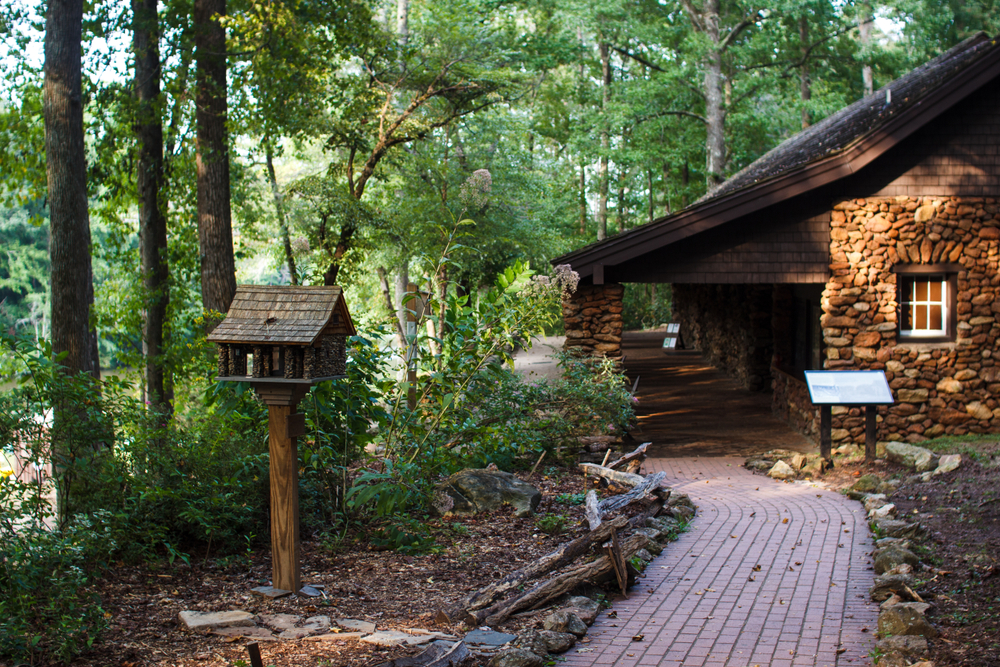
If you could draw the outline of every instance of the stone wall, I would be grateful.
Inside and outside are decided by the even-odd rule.
[[[831,278],[824,291],[822,324],[827,369],[883,369],[899,402],[879,411],[878,439],[917,442],[939,435],[1000,431],[1000,369],[996,347],[1000,326],[998,259],[1000,255],[1000,216],[995,198],[952,197],[921,198],[902,196],[844,201],[835,205],[831,221]],[[919,264],[957,263],[957,330],[954,342],[918,343],[897,337],[896,275],[891,269],[898,264]],[[833,440],[864,442],[864,416],[858,409],[839,409],[833,414]]]
[[[797,432],[819,441],[819,408],[814,407],[811,403],[807,386],[804,381],[776,368],[772,368],[772,411],[776,416],[784,421]]]
[[[580,285],[570,299],[563,301],[563,314],[566,331],[565,349],[576,350],[589,355],[601,355],[613,358],[621,358],[622,320],[624,287],[619,284],[607,284],[603,285]]]
[[[681,324],[681,335],[686,347],[693,347],[702,352],[708,362],[735,378],[746,388],[756,391],[767,390],[771,385],[770,369],[773,352],[771,330],[772,306],[772,286],[731,284],[705,285],[678,284],[673,286],[674,320]]]

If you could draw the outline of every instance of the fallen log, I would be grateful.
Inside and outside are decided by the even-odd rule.
[[[647,495],[659,489],[660,485],[666,477],[666,473],[661,471],[644,478],[643,482],[635,486],[631,491],[604,499],[598,504],[598,508],[605,514],[622,508],[637,500],[641,499]],[[665,492],[669,497],[670,490],[664,491],[660,491],[659,495]]]
[[[623,456],[604,466],[610,469],[614,469],[622,465],[630,462],[634,460],[644,460],[646,457],[646,450],[652,442],[647,442],[642,444],[630,453]]]
[[[484,624],[495,627],[517,612],[542,606],[551,600],[566,594],[584,582],[594,582],[613,572],[614,564],[609,556],[603,555],[593,561],[579,565],[567,571],[538,584],[522,594],[509,600],[500,602],[485,610],[480,610],[473,615],[477,625]],[[626,561],[640,549],[646,547],[651,541],[649,537],[640,533],[630,536],[621,545],[622,556]]]
[[[628,525],[628,521],[623,517],[617,517],[613,520],[602,524],[595,530],[562,545],[556,550],[495,582],[480,589],[451,605],[441,612],[452,622],[470,619],[475,611],[487,607],[509,591],[517,589],[526,582],[537,578],[551,571],[568,564],[588,551],[593,544],[603,542],[610,538],[614,531]]]
[[[590,463],[580,463],[579,465],[585,476],[593,475],[629,488],[635,487],[643,482],[645,478],[640,475],[613,470],[609,468]]]
[[[590,489],[585,496],[585,515],[591,531],[596,530],[601,524],[604,513],[600,510],[597,498],[596,491]]]

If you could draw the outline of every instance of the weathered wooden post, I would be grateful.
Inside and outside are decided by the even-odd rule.
[[[270,489],[272,560],[272,586],[279,592],[298,592],[301,588],[299,549],[298,476],[297,438],[305,434],[304,415],[296,413],[296,407],[314,383],[346,377],[346,338],[355,332],[340,287],[262,286],[243,285],[239,287],[226,317],[207,338],[218,345],[218,381],[249,382],[261,400],[268,405],[269,423]]]

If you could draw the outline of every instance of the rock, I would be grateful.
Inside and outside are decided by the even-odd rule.
[[[877,643],[878,648],[884,652],[896,652],[900,654],[904,657],[916,659],[926,655],[929,649],[927,641],[923,636],[907,635],[898,635],[884,638]]]
[[[314,586],[306,585],[301,588],[298,592],[298,594],[308,597],[318,597],[322,596],[322,592]]]
[[[541,494],[536,488],[507,472],[478,469],[467,469],[451,475],[438,489],[454,499],[454,505],[449,514],[469,514],[496,509],[507,502],[515,508],[517,516],[522,517],[533,515],[541,500]]]
[[[883,636],[917,635],[933,639],[940,633],[927,621],[925,614],[930,607],[928,603],[904,602],[887,608],[880,613],[878,619],[878,633]]]
[[[937,383],[936,388],[937,392],[952,393],[960,393],[964,391],[964,387],[961,382],[953,378],[944,378]]]
[[[932,470],[937,466],[939,457],[931,451],[924,448],[900,442],[890,442],[886,447],[886,456],[888,460],[913,469],[919,473]]]
[[[538,630],[530,629],[526,629],[519,633],[513,643],[513,647],[522,649],[543,657],[549,653],[548,645]]]
[[[922,403],[927,401],[929,394],[929,390],[926,388],[921,388],[911,389],[901,388],[897,390],[899,402],[906,403]]]
[[[677,520],[671,517],[661,516],[663,517],[651,517],[646,520],[646,525],[657,528],[664,533],[673,533],[677,531],[679,527]]]
[[[895,504],[889,503],[876,508],[872,510],[868,513],[868,518],[874,520],[885,519],[896,515],[896,508]]]
[[[988,420],[992,419],[993,415],[992,411],[984,404],[978,401],[973,401],[966,405],[966,410],[969,415],[978,420]]]
[[[647,564],[653,560],[654,556],[647,550],[643,548],[635,552],[634,556],[638,558],[642,561]]]
[[[851,487],[852,490],[864,493],[874,493],[877,489],[882,480],[878,476],[871,474],[866,474],[857,479]]]
[[[767,474],[770,478],[778,480],[784,480],[796,478],[795,470],[783,461],[779,460],[774,465]]]
[[[517,638],[512,634],[497,632],[485,627],[471,631],[465,636],[464,641],[471,646],[476,647],[480,647],[495,648],[511,642]]]
[[[832,462],[826,462],[821,458],[817,457],[808,461],[802,468],[800,472],[802,475],[814,478],[820,477],[827,468],[833,468]]]
[[[880,550],[893,546],[897,546],[901,548],[910,549],[910,543],[908,539],[893,537],[883,537],[875,541],[876,548]]]
[[[889,503],[885,494],[877,493],[879,494],[870,494],[863,501],[866,512],[870,512]]]
[[[221,636],[237,638],[242,637],[250,638],[260,641],[276,641],[279,639],[268,629],[255,626],[239,626],[235,627],[229,627],[215,628],[211,630],[211,634]]]
[[[909,662],[905,657],[898,653],[894,652],[890,652],[880,656],[874,664],[878,667],[909,667]]]
[[[576,642],[576,636],[570,633],[564,633],[547,630],[538,631],[545,642],[549,652],[553,654],[560,654],[565,652],[572,648]]]
[[[179,620],[184,627],[191,631],[204,631],[228,627],[247,627],[255,625],[253,614],[243,611],[209,612],[204,612],[185,610],[178,613]]]
[[[891,496],[899,487],[901,485],[901,481],[897,479],[887,479],[880,484],[877,490],[878,492],[887,496]]]
[[[950,454],[941,456],[937,468],[933,470],[932,474],[936,476],[950,472],[956,469],[961,465],[962,459],[961,454]]]
[[[790,458],[785,462],[794,470],[801,470],[805,464],[807,459],[803,454],[797,453]]]
[[[587,597],[581,596],[575,596],[568,599],[565,604],[563,610],[576,614],[588,626],[592,625],[596,619],[602,606],[597,602]]]
[[[330,630],[331,626],[331,620],[329,616],[321,615],[306,618],[302,625],[303,629],[309,629],[311,634],[324,633]]]
[[[464,642],[444,641],[435,641],[419,654],[411,656],[405,656],[382,663],[377,667],[458,667],[466,662],[470,656],[470,649]],[[327,664],[324,660],[319,664]]]
[[[274,599],[280,598],[289,595],[293,592],[289,590],[279,589],[272,586],[261,586],[259,587],[253,588],[251,592],[255,594]]]
[[[430,635],[415,635],[401,631],[391,630],[382,630],[361,638],[360,641],[380,646],[389,647],[405,645],[418,645],[428,643],[434,640],[434,637]]]
[[[651,527],[637,528],[635,532],[645,535],[651,540],[655,542],[663,541],[664,533],[659,529]]]
[[[673,508],[682,507],[687,507],[693,510],[695,506],[687,494],[679,493],[672,493],[667,502],[667,506]]]
[[[336,619],[335,622],[337,626],[346,630],[364,633],[368,634],[376,631],[376,624],[372,622],[354,619]]]
[[[761,458],[749,458],[744,465],[747,469],[754,471],[765,472],[769,470],[775,464],[772,460]]]
[[[874,585],[869,590],[869,594],[871,599],[877,602],[883,601],[895,594],[910,597],[905,592],[907,586],[912,588],[913,580],[911,575],[897,574],[894,575],[886,574],[875,577]]]
[[[489,660],[488,667],[544,667],[547,661],[546,659],[532,652],[519,648],[511,648],[498,653]]]
[[[278,614],[265,614],[260,616],[260,622],[264,625],[278,632],[286,631],[295,628],[302,619],[301,616],[290,614],[280,613]]]
[[[875,521],[877,530],[888,537],[892,537],[908,539],[920,539],[926,535],[926,530],[918,523],[909,523],[903,520],[885,519],[883,520]]]
[[[918,557],[910,551],[896,546],[892,546],[883,550],[875,557],[874,564],[874,571],[878,574],[883,574],[897,566],[903,564],[917,565],[919,561]]]
[[[305,637],[303,639],[307,641],[322,641],[345,640],[355,640],[364,637],[366,633],[354,632],[347,632],[345,633],[329,633]]]
[[[686,506],[679,506],[671,508],[672,515],[679,520],[684,521],[689,521],[694,516],[695,512],[693,508]]]
[[[583,637],[587,632],[587,626],[579,616],[574,613],[564,610],[560,610],[546,617],[543,622],[543,629],[555,632],[572,634],[578,637]]]

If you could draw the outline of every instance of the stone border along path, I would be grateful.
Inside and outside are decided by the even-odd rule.
[[[874,647],[878,608],[867,596],[874,579],[870,555],[873,549],[863,506],[835,492],[803,484],[780,483],[741,468],[742,457],[647,459],[645,472],[666,471],[667,482],[676,492],[687,493],[698,509],[690,528],[653,560],[626,600],[615,601],[611,612],[602,614],[589,631],[587,644],[580,643],[565,655],[565,665],[579,667],[605,665],[637,666],[672,665],[715,667],[828,667],[872,664],[868,652]]]

